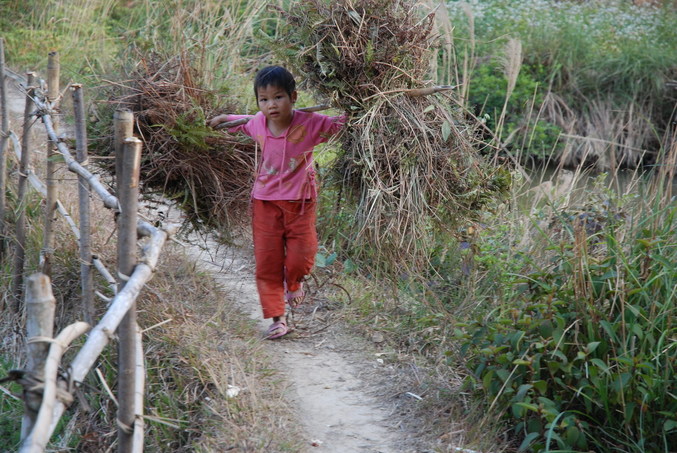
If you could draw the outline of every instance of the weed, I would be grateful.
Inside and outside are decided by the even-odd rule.
[[[463,356],[470,353],[468,387],[485,395],[489,411],[495,410],[513,423],[515,436],[520,439],[522,450],[544,451],[554,447],[561,449],[609,451],[616,449],[631,451],[665,451],[677,441],[676,400],[668,389],[674,388],[675,345],[668,340],[676,331],[671,319],[675,313],[675,284],[677,249],[673,228],[675,211],[674,207],[648,213],[629,226],[613,211],[604,208],[598,215],[563,216],[558,222],[565,234],[551,244],[550,265],[531,264],[532,271],[526,274],[509,274],[512,296],[489,313],[469,323],[461,323],[457,334]]]

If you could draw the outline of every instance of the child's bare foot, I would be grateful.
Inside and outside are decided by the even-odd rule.
[[[274,321],[268,329],[267,332],[266,339],[274,339],[279,338],[289,333],[289,329],[287,325],[286,319],[285,315],[280,317],[274,317],[273,320]]]

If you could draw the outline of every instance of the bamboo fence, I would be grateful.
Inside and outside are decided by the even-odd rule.
[[[0,187],[7,182],[7,150],[11,144],[18,164],[17,198],[20,207],[24,208],[29,184],[46,199],[43,247],[40,253],[40,272],[26,278],[24,291],[26,221],[23,209],[19,209],[13,243],[13,309],[18,313],[25,308],[26,316],[28,360],[26,370],[15,370],[12,374],[24,388],[25,413],[22,425],[20,452],[43,452],[63,413],[73,400],[72,394],[84,379],[116,331],[119,337],[118,452],[143,452],[143,400],[145,373],[141,332],[136,321],[136,299],[155,269],[163,246],[172,233],[172,228],[160,229],[138,218],[138,191],[141,142],[132,136],[133,117],[129,111],[118,111],[115,116],[116,148],[116,198],[88,168],[87,143],[82,85],[70,84],[75,116],[76,157],[72,155],[67,145],[58,135],[57,111],[60,103],[58,53],[49,54],[47,91],[34,73],[28,73],[26,78],[18,77],[5,67],[3,42],[0,37],[0,94],[1,100]],[[80,246],[81,282],[84,321],[71,324],[53,337],[55,301],[49,276],[51,257],[55,247],[54,232],[57,213],[64,218]],[[104,207],[114,211],[118,226],[118,248],[117,279],[91,251],[89,206],[91,194],[97,195]],[[22,138],[9,129],[6,81],[8,74],[20,81],[26,96]],[[59,189],[56,174],[58,165],[63,165],[78,176],[79,226],[58,198]],[[31,129],[40,118],[48,135],[47,184],[40,181],[31,165]],[[102,275],[115,294],[102,318],[95,320],[92,266]],[[61,363],[63,353],[73,341],[89,331],[87,339],[69,365]],[[9,235],[4,221],[0,226],[0,239],[3,245]],[[4,219],[5,201],[3,189],[0,204],[0,219]],[[145,245],[139,249],[137,237],[147,237]],[[59,368],[67,370],[66,376],[58,373]],[[0,258],[6,249],[0,245]]]

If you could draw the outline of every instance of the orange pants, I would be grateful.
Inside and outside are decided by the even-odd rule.
[[[316,201],[270,201],[253,199],[253,236],[256,265],[256,282],[264,318],[283,316],[285,312],[285,289],[290,292],[297,291],[303,278],[311,272],[318,248],[316,228]]]

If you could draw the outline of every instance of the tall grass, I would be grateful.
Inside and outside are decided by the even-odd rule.
[[[572,166],[585,159],[604,170],[613,170],[608,154],[615,153],[623,166],[635,167],[641,160],[652,161],[652,155],[641,154],[643,150],[658,152],[660,135],[666,130],[675,101],[675,92],[666,89],[665,82],[675,77],[677,41],[673,24],[677,17],[677,10],[667,2],[664,6],[634,6],[631,2],[619,1],[605,2],[603,6],[589,2],[516,1],[493,0],[486,2],[449,2],[450,16],[457,26],[455,36],[456,46],[476,49],[478,66],[495,66],[495,57],[508,37],[519,38],[524,46],[524,71],[538,82],[540,94],[534,98],[535,107],[529,101],[536,93],[519,96],[514,100],[512,116],[505,122],[513,129],[520,128],[530,117],[529,110],[541,111],[542,128],[553,131],[560,129],[566,134],[557,142],[550,140],[551,150],[541,150],[537,147],[526,146],[527,153],[545,159],[551,154]],[[633,116],[633,128],[615,127],[604,137],[607,145],[592,149],[578,137],[588,135],[591,122],[583,121],[572,124],[554,113],[552,107],[543,101],[554,99],[548,93],[554,93],[560,107],[588,117],[596,116],[595,103],[605,104],[612,123],[625,123],[628,116]],[[480,89],[470,100],[474,108],[493,116],[493,109],[500,111],[501,106],[482,93],[483,88],[496,90],[495,84],[480,73],[472,71],[469,91]],[[467,9],[472,10],[472,22],[467,19]],[[505,87],[497,90],[504,94]]]

